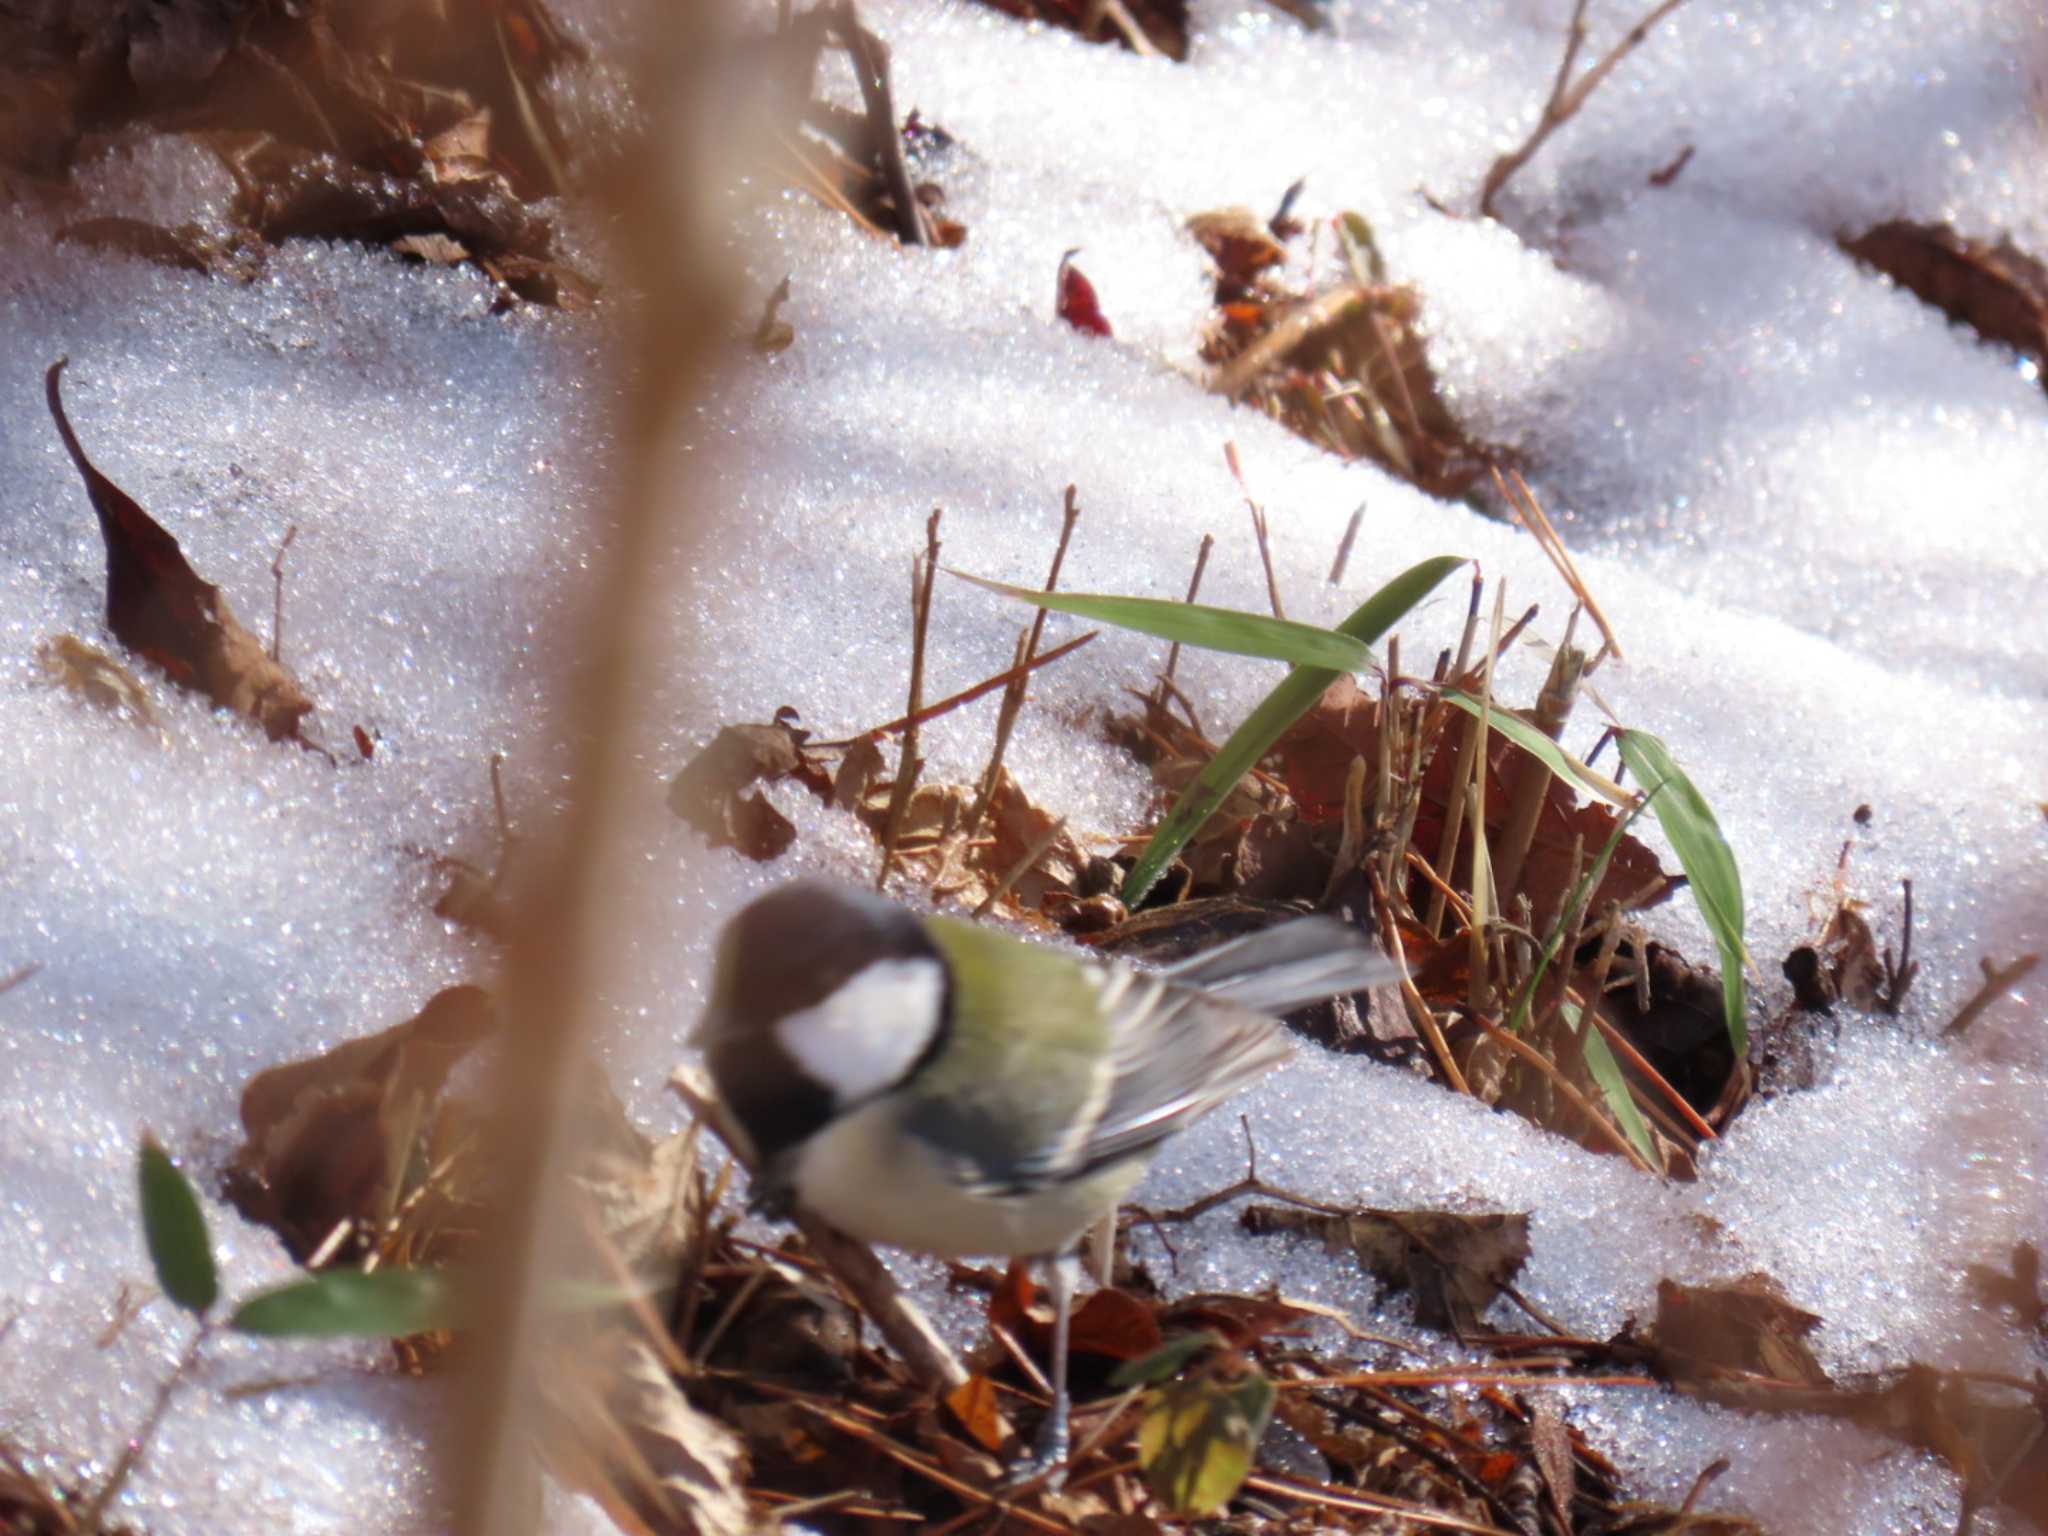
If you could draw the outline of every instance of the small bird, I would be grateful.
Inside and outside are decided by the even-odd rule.
[[[717,1093],[751,1147],[754,1209],[778,1217],[799,1205],[855,1238],[942,1256],[997,1255],[1041,1260],[1056,1313],[1053,1347],[1054,1404],[1022,1474],[1058,1473],[1068,1453],[1067,1340],[1079,1240],[1134,1187],[1160,1144],[1291,1053],[1276,1014],[1388,980],[1393,967],[1350,928],[1328,916],[1289,921],[1157,972],[1075,954],[962,920],[918,915],[876,894],[807,879],[778,888],[742,909],[721,937],[710,1004],[697,1033]]]

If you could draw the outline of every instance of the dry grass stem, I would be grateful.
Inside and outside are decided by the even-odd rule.
[[[1984,976],[1984,982],[1942,1031],[1943,1038],[1957,1037],[1967,1030],[1979,1016],[2001,997],[2021,984],[2039,965],[2042,957],[2037,953],[2028,953],[2021,956],[2010,965],[2002,969],[1996,967],[1988,958],[1980,960],[1980,968]]]
[[[285,555],[295,539],[298,531],[297,524],[290,524],[279,545],[270,568],[274,586],[273,628],[268,655],[273,662],[281,662],[281,644],[283,617],[283,590],[284,580],[283,567]]]
[[[1351,515],[1336,552],[1328,579],[1329,585],[1336,585],[1341,582],[1357,535],[1361,527],[1367,504],[1362,501]]]
[[[1267,586],[1270,607],[1274,617],[1285,620],[1286,616],[1280,595],[1270,546],[1268,522],[1264,510],[1251,495],[1243,473],[1235,441],[1225,441],[1224,452],[1226,462],[1245,497],[1245,501],[1251,520]]]
[[[1184,601],[1191,604],[1196,600],[1215,540],[1213,536],[1205,532],[1200,541],[1193,571]],[[1166,664],[1160,680],[1158,696],[1162,702],[1175,674],[1181,649],[1180,642],[1171,643]],[[1194,723],[1190,709],[1190,724]]]
[[[1492,470],[1495,484],[1521,524],[1536,540],[1578,602],[1592,618],[1602,637],[1604,651],[1621,659],[1622,652],[1611,626],[1583,579],[1562,540],[1519,472],[1511,471],[1505,477],[1496,465]]]
[[[925,556],[913,560],[911,575],[913,623],[913,640],[906,724],[899,752],[899,765],[888,808],[881,846],[881,856],[875,884],[878,891],[885,885],[894,862],[902,821],[924,763],[918,752],[918,720],[922,709],[923,681],[930,613],[941,545],[938,534],[942,511],[935,508],[927,521],[927,546]]]
[[[1660,1176],[1605,1114],[1595,1107],[1550,1059],[1518,1036],[1509,1032],[1484,1015],[1470,1012],[1467,1016],[1489,1037],[1518,1056],[1549,1081],[1554,1090],[1584,1116],[1611,1150],[1622,1156],[1641,1171]]]
[[[1520,146],[1496,159],[1484,178],[1478,208],[1483,217],[1496,218],[1495,203],[1506,183],[1539,151],[1548,138],[1581,110],[1589,96],[1665,17],[1675,11],[1684,0],[1664,0],[1627,31],[1612,49],[1575,82],[1571,78],[1572,67],[1585,43],[1585,14],[1589,0],[1575,0],[1562,60],[1549,97],[1535,126]]]

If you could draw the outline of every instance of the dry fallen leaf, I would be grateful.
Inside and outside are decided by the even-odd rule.
[[[227,1194],[243,1215],[277,1231],[294,1257],[304,1262],[344,1220],[374,1231],[390,1216],[401,1196],[417,1145],[450,1071],[495,1025],[494,1007],[482,989],[462,985],[437,992],[417,1016],[372,1035],[351,1040],[321,1055],[271,1068],[251,1078],[242,1095],[241,1117],[247,1138],[228,1171]]]
[[[1351,1252],[1379,1281],[1393,1289],[1409,1289],[1414,1296],[1418,1324],[1451,1332],[1462,1340],[1485,1336],[1481,1315],[1514,1279],[1530,1253],[1527,1213],[1470,1214],[1424,1210],[1401,1211],[1360,1209],[1338,1217],[1278,1206],[1252,1205],[1243,1213],[1243,1224],[1251,1233],[1304,1232],[1321,1237],[1330,1252]]]
[[[314,706],[290,673],[236,620],[223,594],[191,569],[176,539],[89,461],[62,407],[59,380],[68,360],[59,359],[46,373],[46,401],[61,437],[85,484],[100,525],[107,553],[107,620],[114,637],[164,670],[172,680],[261,725],[273,740],[298,737],[301,720]]]
[[[834,786],[822,767],[803,750],[808,734],[779,715],[774,723],[727,726],[670,781],[668,809],[706,835],[714,847],[730,846],[761,862],[783,854],[795,839],[795,826],[753,786],[792,777],[821,798],[830,801]]]

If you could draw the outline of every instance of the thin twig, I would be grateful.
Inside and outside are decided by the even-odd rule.
[[[1575,0],[1563,57],[1549,97],[1533,130],[1520,146],[1496,159],[1484,179],[1479,202],[1481,216],[1495,218],[1495,201],[1508,180],[1539,151],[1548,138],[1581,110],[1591,93],[1684,0],[1664,0],[1626,32],[1614,48],[1573,83],[1570,78],[1571,68],[1585,41],[1585,16],[1588,0]]]
[[[925,657],[930,612],[941,544],[938,535],[942,510],[935,508],[927,521],[927,553],[912,565],[913,639],[907,718],[915,722],[921,710]],[[891,870],[903,819],[924,762],[918,754],[918,726],[913,723],[906,726],[900,748],[898,770],[887,812],[876,880],[877,890],[883,887]]]
[[[1234,441],[1226,441],[1224,448],[1226,463],[1244,495],[1251,519],[1268,589],[1270,607],[1275,617],[1284,620],[1286,616],[1279,592],[1271,552],[1267,519],[1264,510],[1249,492]]]
[[[1885,947],[1883,954],[1885,982],[1879,1001],[1888,1014],[1897,1016],[1919,970],[1919,964],[1911,958],[1914,920],[1913,882],[1905,878],[1902,882],[1904,892],[1901,945],[1896,964],[1889,946]]]
[[[1242,396],[1267,371],[1316,332],[1345,318],[1354,308],[1368,302],[1374,290],[1352,283],[1306,299],[1288,308],[1270,328],[1247,345],[1246,349],[1214,370],[1207,380],[1210,391],[1234,400]]]
[[[1206,567],[1215,542],[1213,535],[1205,532],[1202,536],[1189,586],[1184,602],[1192,604],[1197,597]],[[1165,689],[1170,685],[1175,673],[1181,649],[1181,643],[1175,640],[1170,647],[1167,662],[1160,680],[1158,695],[1163,703]]]
[[[999,710],[993,749],[980,781],[975,801],[965,824],[963,838],[971,840],[979,833],[999,780],[1006,749],[1025,700],[1030,667],[1050,610],[1039,607],[1017,657]],[[1079,514],[1075,485],[1069,484],[1065,491],[1061,530],[1044,588],[1047,593],[1054,592]]]
[[[1980,965],[1985,981],[1941,1033],[1944,1038],[1958,1036],[1968,1029],[1973,1022],[1997,1000],[2025,980],[2039,965],[2042,957],[2036,952],[2023,955],[2003,970],[1996,968],[1989,959],[1980,960]]]
[[[835,19],[860,86],[866,111],[870,139],[891,198],[899,237],[906,245],[927,246],[934,244],[924,208],[917,198],[902,152],[902,142],[896,126],[889,76],[890,51],[884,42],[860,22],[855,6],[848,0],[837,8]]]
[[[1547,1057],[1526,1042],[1502,1028],[1483,1014],[1468,1011],[1468,1016],[1491,1038],[1521,1057],[1551,1082],[1552,1087],[1581,1113],[1612,1148],[1643,1172],[1655,1174],[1659,1171],[1652,1168],[1621,1131],[1588,1100]]]
[[[285,554],[294,540],[298,531],[297,525],[293,524],[288,527],[278,548],[270,569],[274,579],[274,598],[273,629],[268,657],[274,662],[281,661],[281,648],[283,597],[283,563]]]
[[[809,744],[816,750],[834,750],[848,748],[864,740],[871,740],[923,725],[1009,685],[1022,673],[1034,672],[1052,664],[1097,638],[1099,631],[1089,631],[1038,656],[1022,668],[1013,666],[967,689],[925,707],[913,715],[900,716],[855,737]]]
[[[1520,473],[1511,470],[1512,483],[1495,464],[1490,469],[1497,488],[1507,501],[1517,520],[1534,538],[1572,592],[1575,599],[1593,619],[1602,636],[1604,651],[1621,660],[1622,652],[1612,628],[1584,580],[1561,537]]]
[[[984,917],[1010,889],[1044,857],[1066,831],[1067,820],[1063,815],[1041,834],[973,911],[973,917]]]
[[[135,1467],[150,1446],[173,1397],[197,1363],[200,1353],[212,1334],[211,1326],[202,1322],[172,1371],[159,1385],[150,1409],[138,1430],[129,1438],[103,1484],[86,1505],[78,1522],[78,1530],[88,1533],[100,1533],[104,1512],[124,1486]]]
[[[1356,537],[1361,527],[1367,504],[1362,501],[1351,515],[1340,541],[1328,579],[1329,585],[1338,585],[1341,581]]]

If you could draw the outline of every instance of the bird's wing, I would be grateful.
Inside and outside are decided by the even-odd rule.
[[[1159,973],[1168,980],[1260,1013],[1281,1014],[1333,995],[1358,991],[1393,980],[1397,968],[1349,926],[1329,916],[1310,916],[1258,931],[1176,964]]]
[[[1213,999],[1158,975],[1117,967],[1103,972],[1103,1006],[1114,1038],[1105,1096],[1084,1137],[1069,1150],[1064,1176],[1075,1177],[1150,1149],[1286,1058],[1292,1050],[1283,1029],[1271,1017]]]
[[[1332,918],[1312,917],[1255,933],[1164,971],[1142,972],[1116,965],[1101,970],[1101,1004],[1112,1034],[1111,1074],[1103,1104],[1070,1166],[1075,1175],[1148,1149],[1190,1123],[1289,1056],[1291,1047],[1275,1016],[1307,1003],[1385,982],[1394,968],[1353,930]]]

